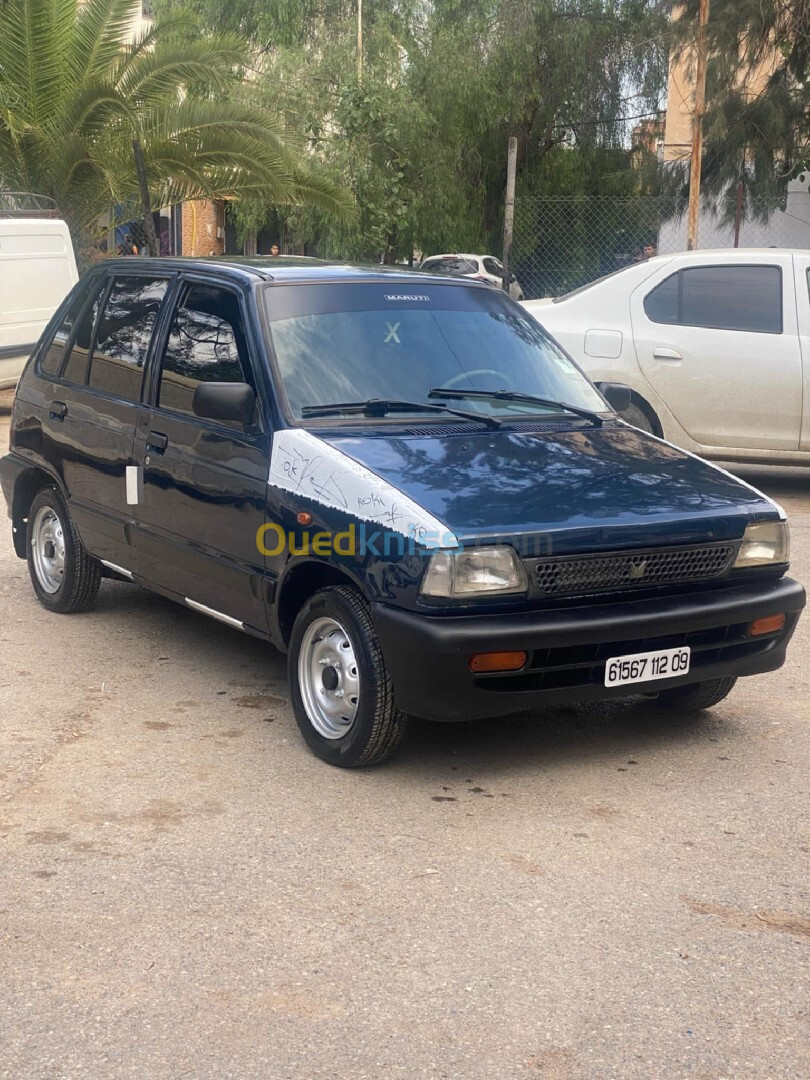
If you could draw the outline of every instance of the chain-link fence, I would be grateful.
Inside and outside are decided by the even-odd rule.
[[[560,295],[654,253],[663,254],[687,250],[687,199],[676,196],[542,196],[516,199],[512,268],[527,298]],[[790,192],[780,203],[747,196],[729,212],[706,205],[701,208],[698,232],[698,248],[751,247],[789,247],[810,248],[810,195],[806,190]]]

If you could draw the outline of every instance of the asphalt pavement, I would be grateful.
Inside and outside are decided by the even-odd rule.
[[[810,833],[807,816],[810,769],[809,618],[801,622],[784,670],[739,682],[732,696],[709,714],[666,713],[647,701],[561,708],[518,718],[468,725],[416,724],[397,758],[380,768],[356,772],[331,769],[307,753],[290,712],[284,660],[266,645],[131,585],[105,581],[95,612],[52,616],[38,604],[0,520],[0,1077],[165,1080],[387,1080],[398,1077],[461,1080],[638,1080],[793,1080],[810,1075]],[[746,469],[743,476],[782,502],[791,514],[794,576],[810,582],[810,476],[802,470]],[[0,401],[0,443],[4,448],[9,416]]]

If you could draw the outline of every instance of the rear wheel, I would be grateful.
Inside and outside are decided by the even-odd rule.
[[[658,694],[658,703],[664,706],[695,710],[709,709],[727,697],[733,688],[737,680],[732,677],[724,677],[662,691]]]
[[[27,530],[27,557],[29,572],[34,590],[41,603],[52,612],[69,613],[85,610],[94,604],[101,579],[100,565],[83,548],[64,499],[57,487],[49,486],[37,492],[29,511]]]
[[[634,400],[628,407],[619,414],[622,420],[643,431],[653,434],[657,434],[655,422],[646,409],[640,405]]]
[[[407,719],[395,706],[390,679],[373,627],[368,606],[356,590],[347,585],[324,588],[309,599],[297,616],[291,636],[289,654],[289,679],[294,713],[304,739],[317,756],[328,763],[342,767],[354,767],[379,763],[395,751],[405,733]]]

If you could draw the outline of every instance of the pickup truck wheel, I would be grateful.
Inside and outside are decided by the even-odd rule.
[[[390,679],[373,626],[368,606],[356,590],[348,586],[335,586],[320,590],[307,601],[296,618],[290,641],[288,668],[294,714],[304,739],[316,755],[330,764],[347,768],[379,763],[393,753],[405,733],[407,718],[396,708]]]
[[[71,613],[89,609],[95,601],[101,579],[101,566],[83,548],[65,501],[57,488],[51,486],[41,489],[34,498],[28,514],[27,535],[27,562],[34,591],[43,606],[54,612]]]
[[[699,710],[711,708],[727,697],[733,688],[737,680],[732,677],[715,679],[662,691],[658,694],[658,703],[667,707],[676,707],[684,709]]]

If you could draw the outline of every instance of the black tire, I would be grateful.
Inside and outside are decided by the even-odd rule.
[[[309,747],[319,758],[332,765],[347,768],[377,764],[393,754],[405,734],[408,718],[395,706],[391,682],[373,626],[368,606],[358,592],[350,586],[333,586],[318,591],[304,605],[296,617],[289,645],[288,669],[293,709],[300,730]],[[305,705],[306,689],[303,693],[298,670],[303,646],[311,626],[317,643],[326,639],[317,637],[314,625],[324,619],[334,620],[345,631],[356,663],[354,669],[359,679],[359,691],[356,697],[356,712],[345,734],[327,738],[318,730]]]
[[[727,697],[738,679],[731,677],[724,677],[662,691],[658,695],[658,703],[666,707],[674,707],[691,710],[702,710],[711,708]]]
[[[619,414],[622,420],[643,431],[653,434],[659,434],[655,422],[646,409],[633,400],[626,410],[624,410]]]
[[[28,513],[26,548],[29,573],[37,598],[48,610],[60,613],[73,613],[89,609],[94,604],[101,581],[101,568],[98,562],[86,552],[77,533],[71,516],[61,492],[53,485],[41,489],[34,498]],[[58,521],[64,546],[64,564],[60,583],[55,590],[49,589],[40,577],[34,552],[35,537],[34,530],[40,512],[50,510]]]

